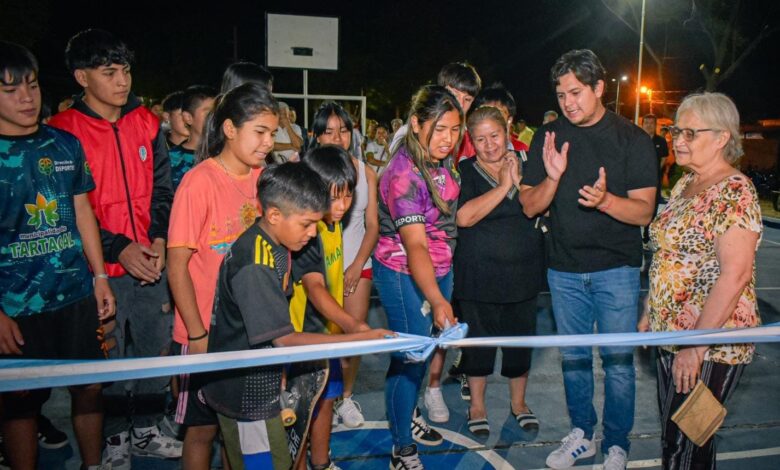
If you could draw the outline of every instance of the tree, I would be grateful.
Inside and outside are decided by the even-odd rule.
[[[722,82],[726,81],[759,44],[780,29],[777,25],[770,25],[767,21],[772,15],[755,15],[751,18],[758,18],[758,24],[748,16],[742,1],[710,0],[691,0],[690,17],[683,22],[683,26],[696,35],[703,36],[707,40],[699,42],[707,59],[698,67],[705,79],[705,91],[716,91]],[[750,1],[750,6],[755,10],[756,4]]]

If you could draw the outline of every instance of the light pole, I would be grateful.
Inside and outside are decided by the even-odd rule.
[[[628,76],[626,75],[622,75],[619,80],[618,80],[614,78],[613,77],[612,82],[616,82],[616,91],[615,110],[616,114],[620,115],[620,104],[619,100],[620,92],[620,82],[622,81],[624,82],[628,80]]]
[[[638,68],[636,86],[636,101],[634,121],[637,126],[639,123],[640,101],[640,86],[642,78],[642,63],[644,43],[645,20],[646,6],[646,0],[642,0],[641,20],[640,29],[639,58],[638,56]]]

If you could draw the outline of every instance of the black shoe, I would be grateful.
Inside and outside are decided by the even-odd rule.
[[[443,437],[439,432],[429,426],[428,424],[422,416],[419,408],[415,407],[411,426],[412,436],[415,441],[421,444],[429,446],[437,446],[443,443]]]
[[[390,464],[389,468],[392,470],[424,470],[424,468],[418,454],[417,447],[414,443],[403,448],[397,453],[394,446],[391,456]]]
[[[490,429],[489,424],[487,418],[472,419],[470,415],[470,411],[467,411],[467,425],[470,432],[476,436],[482,438],[487,438],[490,434]]]
[[[534,413],[529,408],[527,412],[523,412],[516,414],[510,409],[510,411],[520,427],[527,432],[539,431],[539,423],[538,419]]]
[[[463,373],[460,377],[460,392],[461,398],[465,401],[471,401],[471,393],[469,385],[467,376]]]
[[[38,438],[39,446],[46,449],[58,449],[68,445],[68,437],[66,434],[55,427],[48,418],[43,415],[39,415],[37,422],[38,422]]]

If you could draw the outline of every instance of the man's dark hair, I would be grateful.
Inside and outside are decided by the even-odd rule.
[[[657,121],[657,116],[651,113],[643,116],[643,120],[651,119]]]
[[[209,98],[214,98],[218,95],[217,90],[211,87],[203,85],[192,85],[184,90],[182,98],[181,108],[183,112],[185,111],[191,114],[193,114],[203,101]]]
[[[589,86],[594,90],[599,81],[604,82],[604,89],[606,92],[606,72],[597,56],[590,49],[583,49],[579,50],[571,50],[560,57],[553,66],[551,70],[551,78],[553,89],[559,84],[560,77],[571,72],[582,83]]]
[[[326,145],[308,150],[303,156],[301,161],[315,171],[323,180],[330,189],[334,187],[338,190],[343,190],[345,187],[349,193],[353,193],[357,182],[357,172],[350,156],[347,151],[340,147],[332,145]]]
[[[293,162],[288,162],[280,164],[269,165],[263,172],[257,183],[257,196],[264,213],[274,206],[286,215],[308,211],[325,213],[329,210],[330,202],[329,188],[318,174],[307,165]]]
[[[100,29],[89,29],[78,33],[69,40],[65,51],[66,65],[71,73],[78,69],[92,69],[113,64],[131,65],[134,59],[134,54],[122,41],[111,33]]]
[[[480,92],[482,84],[481,79],[476,70],[472,65],[464,62],[457,62],[445,65],[438,73],[437,82],[439,86],[447,87],[451,87],[455,89],[466,93],[475,98]]]
[[[505,87],[502,83],[494,83],[481,91],[476,97],[471,109],[476,109],[487,103],[499,103],[507,108],[509,113],[510,118],[514,117],[516,113],[516,103],[512,95]]]
[[[163,99],[162,103],[163,111],[166,112],[171,112],[182,109],[182,105],[184,93],[184,91],[179,90],[173,92],[169,94]]]
[[[226,69],[223,74],[220,90],[222,94],[226,93],[232,89],[245,83],[250,82],[257,83],[267,88],[271,89],[273,85],[273,75],[263,66],[250,62],[237,62],[229,65]]]
[[[38,71],[38,64],[36,59],[28,49],[18,44],[6,41],[0,41],[0,83],[5,86],[12,86],[17,85],[25,81],[29,82],[37,79]]]

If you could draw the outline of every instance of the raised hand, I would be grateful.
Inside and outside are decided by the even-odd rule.
[[[498,180],[499,186],[503,187],[508,189],[513,183],[511,160],[506,156],[504,156],[501,161],[501,166],[499,170],[498,176]]]
[[[557,182],[565,171],[567,167],[567,160],[569,143],[565,142],[562,146],[560,151],[557,150],[555,144],[555,132],[546,132],[545,137],[542,155],[545,170],[549,178]]]
[[[505,157],[509,167],[509,171],[512,181],[512,183],[519,191],[519,187],[522,180],[521,165],[518,159],[515,155],[513,151],[509,151]]]

